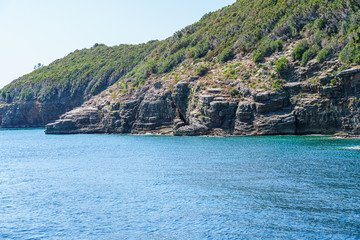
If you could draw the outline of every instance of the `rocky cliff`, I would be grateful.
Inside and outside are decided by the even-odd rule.
[[[1,128],[23,128],[40,127],[44,127],[48,123],[57,120],[59,116],[66,112],[71,110],[76,107],[80,106],[84,101],[81,97],[77,96],[70,97],[65,97],[43,102],[37,100],[25,101],[19,101],[9,104],[4,104],[0,105],[0,124]]]
[[[360,2],[353,0],[302,1],[238,0],[231,5],[205,15],[197,22],[177,32],[173,36],[161,41],[150,41],[145,44],[108,47],[98,43],[89,49],[77,50],[67,56],[14,81],[0,91],[0,127],[27,127],[46,126],[46,133],[145,133],[187,135],[247,135],[320,133],[327,134],[342,132],[359,134],[359,73],[357,69],[360,64]]]
[[[160,82],[148,82],[142,87],[128,93],[120,99],[114,98],[113,92],[117,91],[117,84],[101,95],[91,99],[82,106],[62,115],[60,119],[46,126],[46,133],[50,134],[79,133],[92,133],[171,134],[180,136],[209,135],[263,135],[286,134],[309,134],[313,133],[330,134],[341,132],[360,134],[360,69],[355,68],[339,72],[335,75],[326,75],[316,79],[318,81],[289,82],[284,84],[281,90],[259,90],[247,87],[240,82],[231,81],[237,92],[235,97],[226,93],[223,87],[201,87],[201,80],[197,77],[188,77],[173,85],[167,85]]]

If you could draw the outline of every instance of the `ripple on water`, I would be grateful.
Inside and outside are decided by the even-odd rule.
[[[42,130],[18,131],[0,131],[0,238],[9,239],[199,239],[360,239],[360,151],[352,151],[354,146],[360,145],[360,140],[331,139],[315,136],[303,136],[227,138],[193,138],[141,136],[93,135],[44,135]]]

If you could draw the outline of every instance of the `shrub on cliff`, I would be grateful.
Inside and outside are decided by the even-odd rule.
[[[261,52],[257,51],[255,52],[254,52],[253,56],[253,60],[256,64],[257,63],[264,61],[264,56]]]
[[[283,78],[287,77],[291,68],[291,66],[289,60],[287,58],[283,57],[284,58],[281,58],[276,62],[275,71]]]
[[[21,100],[28,101],[32,100],[33,98],[33,94],[31,90],[29,89],[24,88],[21,92]]]
[[[299,42],[295,48],[292,53],[292,57],[296,60],[298,60],[302,59],[303,54],[308,50],[310,46],[307,40],[303,40]]]
[[[339,60],[346,63],[360,63],[360,29],[357,25],[353,25],[349,30],[348,41],[349,41],[342,51],[341,51],[339,56]]]
[[[265,57],[267,57],[277,51],[281,51],[283,48],[283,42],[280,40],[271,40],[268,38],[266,38],[259,47],[253,54],[253,59],[255,63],[263,61]]]
[[[202,43],[198,45],[194,51],[194,58],[201,58],[205,56],[206,56],[206,55],[210,49],[210,46],[208,42],[204,42],[206,43]]]
[[[317,58],[318,62],[320,63],[324,62],[327,58],[331,56],[332,52],[332,47],[333,46],[329,45],[325,47],[318,53]]]
[[[346,46],[341,52],[339,56],[339,60],[342,62],[347,63],[360,63],[360,43],[351,42],[346,45]]]
[[[197,75],[202,76],[206,75],[208,71],[209,70],[207,66],[203,64],[200,64],[195,70],[197,74]]]
[[[233,49],[232,46],[230,46],[226,48],[218,55],[218,61],[221,62],[226,62],[233,59],[234,57]]]
[[[305,66],[309,60],[313,59],[317,54],[318,50],[319,52],[319,47],[317,46],[313,46],[315,47],[310,47],[309,49],[305,51],[302,57],[301,66]]]
[[[158,68],[158,72],[161,73],[165,73],[169,72],[176,66],[184,60],[185,56],[185,50],[181,50],[173,54],[166,59],[165,61],[161,62]]]

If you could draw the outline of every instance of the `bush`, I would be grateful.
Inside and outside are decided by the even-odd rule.
[[[281,51],[283,48],[283,42],[280,40],[273,41],[268,39],[266,40],[264,40],[262,44],[259,47],[254,53],[253,55],[253,59],[255,63],[263,61],[265,57],[267,57],[277,51]]]
[[[160,61],[160,66],[158,66],[158,72],[161,73],[165,73],[169,72],[176,66],[184,60],[185,54],[185,50],[181,50],[169,56],[165,61],[161,62]]]
[[[277,41],[273,41],[270,43],[271,51],[273,52],[278,51],[282,51],[283,49],[283,42],[280,40],[275,40]]]
[[[194,48],[190,48],[192,49],[187,50],[186,54],[185,54],[187,59],[192,58],[194,58],[195,54],[195,52]]]
[[[333,46],[329,45],[324,48],[318,53],[317,58],[318,62],[321,63],[325,61],[329,56],[331,56],[333,49],[332,51],[332,47]]]
[[[24,90],[26,91],[22,91],[21,94],[21,100],[28,101],[32,100],[33,98],[33,93],[28,90]]]
[[[279,79],[275,79],[271,86],[272,89],[278,91],[282,91],[283,89],[283,85],[281,85],[285,82],[284,81]]]
[[[169,53],[172,54],[176,53],[177,52],[182,49],[186,48],[190,43],[191,42],[187,39],[182,39],[182,40],[177,42],[170,47],[169,49]]]
[[[306,50],[302,57],[301,66],[305,66],[309,60],[313,59],[317,54],[318,50],[319,52],[319,47],[317,46],[313,47],[310,47],[307,51]]]
[[[195,70],[195,71],[199,76],[203,76],[207,74],[208,70],[209,70],[208,67],[203,64],[199,65]]]
[[[348,31],[350,33],[357,30],[358,28],[359,27],[355,24],[351,26]]]
[[[10,103],[12,101],[12,97],[13,96],[10,96],[14,94],[9,92],[3,91],[1,91],[1,100],[7,102],[5,103]]]
[[[289,72],[291,67],[288,59],[284,57],[280,59],[276,62],[275,70],[281,77],[285,77],[287,76]]]
[[[142,76],[144,78],[150,77],[149,76],[152,74],[157,72],[157,66],[155,61],[151,60],[149,61],[145,64],[144,63],[143,70],[144,68]]]
[[[6,96],[5,101],[6,103],[10,103],[13,99],[12,95],[9,93],[7,93]]]
[[[201,58],[205,56],[208,52],[210,50],[210,46],[209,43],[205,42],[207,43],[203,43],[199,45],[198,45],[194,51],[194,58]]]
[[[314,23],[314,28],[321,30],[326,26],[326,21],[327,23],[326,19],[322,18],[318,18]]]
[[[306,50],[310,47],[308,42],[307,40],[303,40],[299,42],[298,45],[297,45],[292,53],[292,57],[296,60],[298,60],[302,59],[302,57]]]
[[[339,60],[342,62],[347,63],[360,63],[360,44],[352,41],[353,42],[348,43],[345,47],[341,52],[339,56]]]
[[[255,51],[253,57],[253,59],[255,63],[262,62],[264,59],[264,55],[260,52],[259,51]]]
[[[327,36],[326,32],[318,30],[318,31],[315,32],[310,38],[310,42],[314,45],[322,46],[321,45],[323,40],[328,38],[328,34]]]
[[[218,61],[221,62],[226,62],[233,59],[234,57],[233,48],[230,46],[226,48],[218,55]]]

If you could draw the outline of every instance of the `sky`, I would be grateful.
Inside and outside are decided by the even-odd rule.
[[[162,40],[173,35],[177,31],[199,20],[205,13],[219,9],[235,2],[235,0],[123,0],[11,0],[0,0],[0,88],[21,76],[32,71],[37,63],[47,65],[55,60],[64,56],[77,49],[90,48],[96,43],[103,43],[109,46],[119,45],[124,43],[131,44],[142,43],[157,39]]]

